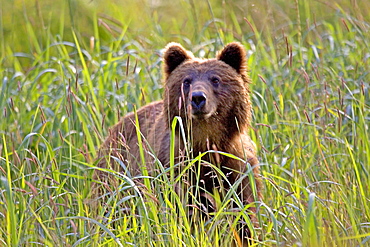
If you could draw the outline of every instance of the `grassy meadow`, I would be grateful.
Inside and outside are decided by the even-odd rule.
[[[258,1],[221,1],[117,0],[101,1],[1,0],[0,8],[0,246],[227,246],[234,238],[235,218],[248,218],[243,212],[235,213],[223,209],[235,198],[230,194],[226,200],[218,201],[219,209],[210,219],[188,219],[189,205],[174,192],[173,186],[178,180],[167,169],[157,176],[143,178],[121,176],[113,171],[105,171],[118,176],[122,184],[115,188],[102,185],[109,193],[103,203],[96,205],[91,198],[92,175],[96,165],[97,150],[110,128],[121,116],[161,97],[163,92],[161,77],[161,51],[169,41],[179,42],[199,57],[212,57],[226,42],[237,41],[243,43],[248,51],[248,63],[252,85],[253,120],[250,135],[257,146],[264,186],[263,201],[257,203],[259,226],[253,229],[254,246],[370,246],[370,92],[370,1],[351,0],[293,1],[270,0]],[[201,155],[188,164],[199,162]]]

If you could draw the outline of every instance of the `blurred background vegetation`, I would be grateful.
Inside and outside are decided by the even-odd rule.
[[[331,1],[273,1],[269,0],[259,1],[249,1],[235,0],[231,1],[211,0],[206,1],[136,0],[112,0],[108,1],[91,0],[73,0],[59,1],[37,0],[33,1],[13,0],[2,0],[1,5],[1,50],[4,55],[5,49],[10,49],[14,52],[38,53],[47,46],[48,35],[52,35],[54,40],[73,41],[71,32],[72,28],[79,36],[84,46],[89,47],[91,37],[98,33],[100,45],[106,45],[111,43],[113,38],[119,38],[124,30],[128,34],[121,37],[125,40],[130,40],[134,38],[148,49],[162,47],[170,41],[178,41],[189,45],[196,46],[203,42],[209,42],[210,38],[218,38],[219,32],[223,32],[223,35],[233,35],[235,39],[246,40],[255,38],[254,30],[263,36],[270,36],[276,43],[287,34],[308,44],[316,44],[320,42],[318,35],[323,28],[323,22],[336,23],[345,26],[348,21],[358,25],[360,29],[367,30],[367,24],[369,20],[368,9],[369,5],[367,1],[349,1],[345,0]],[[38,40],[37,46],[31,41],[34,37]],[[248,22],[253,23],[254,31]]]

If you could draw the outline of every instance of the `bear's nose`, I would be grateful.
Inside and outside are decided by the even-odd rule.
[[[206,96],[204,92],[200,91],[195,91],[197,92],[193,92],[191,96],[192,97],[191,102],[192,107],[196,109],[194,110],[199,110],[204,107],[204,106],[206,102]]]

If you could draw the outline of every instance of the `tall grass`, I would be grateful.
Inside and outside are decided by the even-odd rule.
[[[234,40],[240,41],[247,47],[250,75],[252,79],[253,123],[250,133],[257,145],[264,183],[263,202],[258,203],[260,227],[255,229],[255,245],[266,246],[368,246],[370,242],[369,172],[370,168],[369,122],[370,118],[369,72],[370,68],[370,21],[367,11],[370,7],[367,1],[262,1],[254,2],[180,1],[123,1],[86,1],[55,3],[50,1],[22,2],[4,1],[0,3],[0,77],[1,81],[0,104],[0,156],[0,245],[9,246],[97,246],[224,246],[236,237],[230,229],[236,226],[236,219],[224,209],[230,201],[219,201],[219,209],[211,220],[188,218],[187,198],[177,194],[174,188],[176,181],[173,171],[164,169],[155,177],[146,177],[145,186],[140,186],[138,177],[123,176],[115,171],[107,171],[122,181],[117,188],[106,187],[108,195],[102,206],[91,202],[92,173],[96,166],[96,151],[108,132],[108,127],[117,122],[121,116],[149,102],[160,99],[163,91],[161,80],[161,49],[170,41],[178,41],[200,57],[213,57],[220,46]],[[194,157],[187,168],[191,168],[202,157]]]

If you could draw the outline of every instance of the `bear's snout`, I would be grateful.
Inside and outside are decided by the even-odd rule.
[[[201,91],[194,91],[196,92],[192,92],[191,97],[191,104],[193,111],[193,113],[197,114],[202,112],[204,107],[206,104],[206,99],[207,97],[205,93]]]

